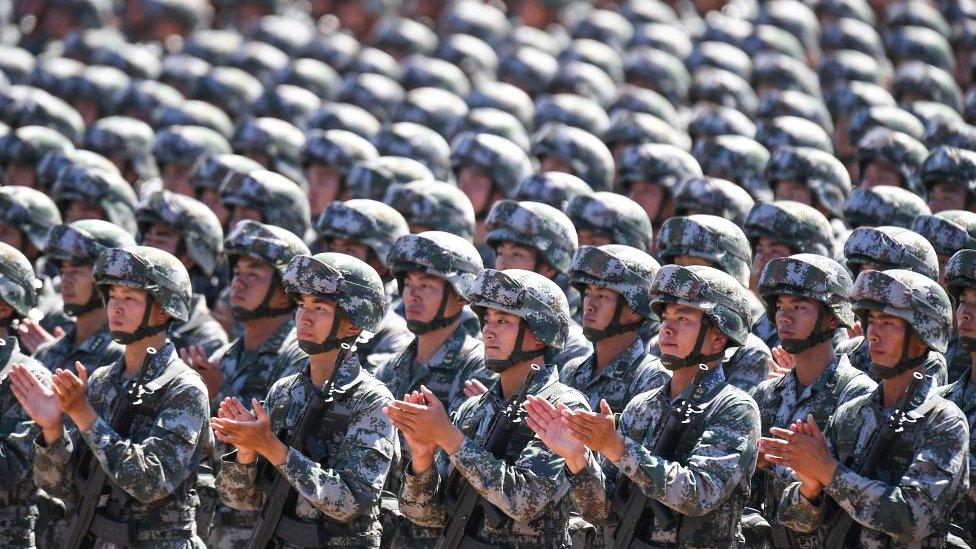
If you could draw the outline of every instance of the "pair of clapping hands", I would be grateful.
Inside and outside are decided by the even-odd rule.
[[[69,370],[57,369],[51,377],[51,385],[47,386],[22,364],[13,365],[9,375],[11,382],[11,390],[27,414],[43,431],[45,441],[49,444],[58,440],[61,436],[64,415],[68,415],[80,430],[88,430],[97,419],[97,415],[89,401],[86,392],[88,380],[87,370],[80,362],[76,362],[77,375]]]
[[[826,437],[816,423],[812,415],[808,414],[805,420],[798,419],[788,428],[771,427],[770,432],[773,436],[759,438],[759,467],[777,464],[791,468],[801,482],[801,492],[810,502],[818,499],[824,486],[832,481],[838,464],[831,454]]]

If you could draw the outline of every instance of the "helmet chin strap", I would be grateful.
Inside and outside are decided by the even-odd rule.
[[[84,304],[74,304],[64,303],[63,308],[64,312],[72,316],[76,317],[84,314],[104,307],[104,301],[100,293],[93,284],[89,298]]]
[[[972,352],[976,351],[976,338],[962,336],[958,336],[958,341],[962,349],[968,352]]]
[[[618,294],[616,298],[616,303],[613,315],[606,327],[600,329],[585,327],[583,329],[584,336],[593,343],[597,343],[612,336],[636,330],[646,321],[642,319],[638,321],[629,323],[621,323],[620,318],[626,301]]]
[[[270,302],[274,295],[274,289],[281,284],[280,276],[276,270],[267,288],[264,296],[261,302],[256,308],[251,310],[238,306],[232,306],[231,311],[232,317],[239,322],[245,322],[262,318],[267,318],[274,317],[292,312],[293,306],[278,308],[270,307]]]
[[[821,304],[819,308],[813,331],[807,338],[803,339],[789,338],[780,340],[782,348],[793,355],[804,351],[812,347],[829,340],[833,337],[833,330],[821,330],[817,331],[822,325],[825,315],[826,306]]]
[[[303,339],[298,339],[297,342],[299,346],[306,354],[311,355],[323,354],[341,347],[344,343],[348,343],[356,338],[355,337],[340,339],[338,335],[343,315],[342,311],[337,308],[334,316],[332,325],[328,334],[324,340],[319,342]]]
[[[165,330],[167,323],[154,326],[148,325],[152,311],[153,299],[147,296],[144,313],[139,325],[136,330],[132,332],[110,331],[113,340],[123,345],[127,345],[155,335]]]
[[[690,366],[709,363],[724,358],[724,350],[719,352],[707,355],[702,354],[701,349],[709,327],[711,326],[711,321],[703,318],[696,340],[693,350],[686,357],[678,357],[674,355],[662,354],[660,358],[663,366],[669,370],[673,371]]]
[[[499,374],[509,369],[515,365],[536,358],[545,354],[547,348],[545,347],[536,350],[528,351],[522,350],[523,340],[525,335],[526,327],[525,321],[520,319],[518,335],[508,358],[500,360],[486,358],[485,363],[485,367],[491,371]]]
[[[444,316],[444,312],[446,308],[450,291],[450,286],[445,280],[438,309],[432,320],[426,322],[407,319],[407,324],[408,330],[417,335],[421,335],[429,332],[449,326],[460,318],[461,311],[449,316]]]
[[[919,357],[909,358],[909,348],[911,340],[911,331],[906,325],[905,329],[904,340],[901,357],[897,363],[893,366],[887,366],[872,362],[871,365],[871,373],[877,379],[882,380],[892,378],[904,372],[915,368],[923,364],[927,357],[927,353],[923,352]]]

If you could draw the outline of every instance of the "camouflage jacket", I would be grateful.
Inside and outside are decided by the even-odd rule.
[[[42,363],[52,372],[59,368],[76,372],[75,361],[82,362],[90,372],[101,366],[115,363],[123,356],[124,347],[113,340],[107,326],[94,333],[79,344],[74,343],[76,327],[72,324],[66,328],[64,336],[48,345],[40,348],[35,353],[34,358]]]
[[[682,438],[677,459],[665,459],[652,453],[664,426],[661,422],[678,400],[670,399],[670,382],[635,397],[623,411],[618,428],[624,439],[624,453],[619,461],[613,462],[602,456],[600,464],[591,456],[587,468],[571,477],[573,498],[585,520],[606,526],[606,535],[611,537],[618,519],[610,498],[623,474],[647,496],[659,501],[678,515],[678,528],[654,528],[643,541],[663,547],[734,547],[743,540],[738,521],[750,493],[750,479],[756,464],[760,421],[756,404],[748,395],[728,383],[721,367],[709,371],[694,396],[690,385],[678,398],[691,398],[701,412],[696,429]]]
[[[948,344],[948,348],[945,356],[947,365],[947,377],[949,381],[958,380],[969,368],[971,364],[971,353],[962,348],[955,333],[950,339]]]
[[[771,356],[771,352],[764,342],[754,334],[750,333],[744,346],[738,347],[731,347],[726,350],[725,357],[722,364],[728,383],[752,395],[761,382],[766,381],[769,371],[768,360]],[[651,352],[656,357],[660,357],[660,350],[655,336]]]
[[[202,295],[193,294],[190,304],[190,317],[185,323],[171,323],[167,330],[170,338],[177,349],[183,349],[193,346],[200,346],[208,356],[227,344],[228,340],[227,335],[219,323],[211,314]]]
[[[272,385],[277,381],[287,376],[298,373],[303,362],[307,358],[298,346],[293,318],[289,318],[263,343],[257,351],[245,351],[243,339],[239,338],[220,349],[211,356],[211,362],[219,365],[224,381],[218,394],[212,401],[215,406],[226,397],[239,397],[245,403],[249,403],[252,398],[263,399]]]
[[[142,397],[146,406],[135,413],[129,435],[124,436],[114,431],[109,422],[112,406],[133,380],[124,377],[125,359],[92,372],[86,394],[99,417],[89,429],[79,433],[73,426],[64,430],[61,439],[47,447],[40,436],[35,441],[36,452],[35,479],[41,488],[66,502],[70,508],[77,500],[75,477],[79,453],[74,450],[85,443],[94,455],[93,466],[100,466],[105,470],[114,488],[104,511],[115,520],[133,523],[139,541],[154,547],[190,547],[195,531],[194,517],[197,500],[193,490],[198,465],[211,451],[214,439],[210,428],[206,386],[197,374],[177,358],[174,345],[168,341],[151,362],[146,377],[149,395]],[[177,376],[161,388],[156,383],[171,375]]]
[[[435,465],[418,475],[412,474],[407,466],[399,498],[400,510],[412,523],[431,528],[443,528],[449,518],[448,496],[445,492],[448,478],[455,470],[489,502],[497,507],[507,518],[495,527],[485,521],[473,534],[477,540],[491,545],[529,547],[569,547],[568,520],[573,505],[568,495],[570,487],[564,471],[564,460],[551,451],[524,426],[520,426],[512,438],[518,440],[509,446],[510,454],[503,459],[496,458],[484,448],[490,423],[496,412],[506,405],[497,384],[489,392],[465,402],[454,415],[453,422],[466,436],[458,451],[450,456],[438,450]],[[585,397],[577,391],[559,383],[556,368],[547,364],[528,390],[528,394],[541,395],[553,404],[562,403],[571,409],[587,409]]]
[[[846,354],[854,367],[871,375],[871,362],[867,340],[863,335],[848,340],[834,349],[837,354]],[[945,385],[948,381],[946,358],[943,354],[933,350],[929,352],[925,362],[925,374],[932,377],[935,381],[937,386]]]
[[[395,307],[388,308],[381,322],[379,331],[374,334],[368,334],[364,332],[356,342],[356,351],[364,368],[373,374],[382,366],[401,353],[412,342],[413,335],[406,326],[406,320],[395,311]]]
[[[780,345],[780,339],[774,322],[764,313],[763,313],[754,324],[752,328],[751,333],[760,339],[770,349]]]
[[[878,386],[866,374],[853,367],[845,355],[835,355],[834,360],[812,385],[804,386],[799,383],[794,370],[777,379],[767,380],[760,385],[754,397],[759,406],[763,436],[769,436],[770,427],[789,427],[796,419],[805,419],[811,412],[821,427],[825,428],[830,417],[840,404],[872,392]],[[792,480],[792,471],[788,468],[773,464],[769,469],[757,469],[754,477],[753,488],[753,500],[771,524],[776,522],[776,509],[783,491]],[[786,530],[794,547],[817,547],[819,543],[817,537]]]
[[[0,547],[29,548],[34,547],[33,519],[38,514],[34,502],[37,490],[32,473],[35,454],[33,440],[39,431],[14,396],[8,376],[13,364],[24,364],[46,385],[50,385],[50,374],[43,365],[20,352],[15,338],[0,338],[0,428]]]
[[[336,378],[334,385],[341,393],[321,422],[318,432],[310,436],[305,453],[290,447],[284,463],[274,470],[284,476],[300,496],[293,511],[294,518],[324,524],[329,532],[336,532],[329,540],[329,546],[348,547],[378,547],[381,533],[378,504],[385,479],[398,451],[398,443],[393,426],[381,409],[392,400],[392,395],[384,385],[362,368],[357,355],[351,354],[333,374]],[[277,381],[270,389],[266,403],[273,432],[292,431],[298,424],[313,389],[307,358],[300,372]],[[236,453],[224,457],[216,483],[222,502],[236,509],[256,511],[264,507],[264,484],[258,480],[259,463],[241,464],[236,462]]]
[[[953,514],[952,522],[959,527],[964,538],[972,546],[976,541],[976,533],[973,528],[976,523],[976,383],[973,384],[971,370],[966,370],[954,383],[939,389],[942,396],[956,404],[966,416],[968,421],[970,437],[969,442],[969,489],[966,496],[960,501]]]
[[[595,364],[595,354],[591,353],[587,356],[563,367],[560,371],[560,381],[584,394],[591,409],[599,409],[600,399],[606,399],[612,410],[620,412],[632,398],[638,394],[662,385],[671,377],[655,357],[649,356],[643,341],[638,337],[633,344],[611,360],[604,370],[594,376]]]
[[[846,403],[839,408],[826,433],[833,455],[840,461],[832,481],[823,488],[825,496],[815,505],[801,495],[799,482],[793,482],[785,489],[779,506],[781,522],[794,530],[825,535],[826,528],[820,528],[830,510],[839,507],[861,525],[858,545],[865,548],[906,547],[941,547],[944,542],[952,509],[968,488],[969,433],[965,416],[955,405],[939,396],[931,378],[927,377],[917,394],[905,408],[914,411],[931,399],[937,399],[927,414],[902,432],[903,443],[894,443],[886,453],[875,479],[864,477],[850,468],[853,459],[866,451],[872,437],[890,412],[884,409],[882,385],[871,393]],[[889,471],[905,472],[897,478]]]
[[[562,348],[557,350],[553,349],[548,350],[544,357],[546,363],[555,365],[559,370],[566,365],[584,359],[592,352],[592,345],[590,341],[586,339],[581,327],[579,323],[571,320],[565,344]]]

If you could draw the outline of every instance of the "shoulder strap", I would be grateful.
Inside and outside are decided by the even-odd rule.
[[[817,424],[821,429],[825,429],[830,416],[835,413],[841,396],[852,381],[858,376],[865,375],[854,367],[842,369],[838,367],[835,371],[833,379],[829,380],[825,388],[826,396],[820,399],[819,402],[812,407],[811,412]]]

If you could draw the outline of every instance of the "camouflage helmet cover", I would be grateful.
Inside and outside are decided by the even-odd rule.
[[[384,203],[366,199],[353,199],[346,201],[336,201],[329,203],[315,223],[315,230],[320,238],[344,238],[358,241],[369,247],[381,264],[386,265],[388,256],[398,238],[409,233],[408,224],[402,215],[394,208]]]
[[[223,231],[220,221],[210,208],[197,200],[184,195],[164,190],[160,190],[147,195],[139,205],[136,213],[140,228],[140,232],[144,238],[149,225],[159,223],[180,231],[182,242],[194,263],[208,276],[215,275],[223,243]]]
[[[355,162],[347,172],[344,183],[346,189],[353,198],[381,200],[389,189],[396,184],[404,184],[414,181],[433,181],[435,177],[429,168],[423,164],[410,158],[395,156],[381,156],[372,159]]]
[[[650,292],[651,285],[660,266],[656,260],[645,252],[626,245],[610,244],[601,246],[581,246],[574,257],[568,273],[571,281],[582,293],[586,285],[593,285],[609,289],[618,293],[635,312],[646,318],[655,318],[654,312],[651,307]]]
[[[305,236],[311,224],[309,202],[306,195],[294,181],[278,173],[267,170],[258,170],[245,174],[235,174],[228,179],[220,190],[221,200],[225,205],[239,205],[261,210],[262,222],[284,228],[299,236]]]
[[[716,177],[691,177],[678,187],[675,197],[675,215],[685,215],[696,213],[714,215],[728,219],[741,226],[756,203],[746,190],[730,181]]]
[[[465,132],[456,137],[452,143],[451,161],[455,170],[468,166],[476,168],[490,176],[502,194],[507,197],[512,197],[519,182],[531,173],[532,165],[526,153],[515,143],[501,136],[485,133]]]
[[[66,201],[79,200],[99,205],[110,221],[129,231],[135,232],[136,226],[134,211],[137,199],[135,192],[127,181],[116,171],[87,168],[83,166],[75,166],[67,169],[58,176],[51,190],[51,196],[62,210]]]
[[[569,202],[577,196],[592,195],[593,191],[583,180],[573,175],[563,172],[550,171],[533,174],[523,178],[516,188],[513,196],[514,200],[540,202],[564,211]]]
[[[95,282],[107,303],[109,287],[113,285],[123,285],[146,291],[151,298],[174,320],[184,322],[188,320],[192,290],[189,274],[181,261],[167,252],[155,248],[143,246],[128,246],[121,248],[111,248],[103,252],[96,261],[93,271]]]
[[[106,249],[137,245],[136,241],[132,234],[118,226],[107,221],[91,219],[87,219],[54,226],[50,231],[47,245],[44,250],[46,257],[53,262],[68,261],[94,265],[99,255]]]
[[[946,265],[944,274],[946,287],[948,292],[952,298],[958,301],[963,290],[970,288],[976,288],[976,249],[964,249],[955,253],[948,261]]]
[[[818,301],[827,306],[844,327],[853,327],[855,319],[850,300],[853,283],[850,274],[842,265],[831,258],[813,254],[800,253],[790,256],[773,259],[764,267],[759,280],[759,291],[766,306],[766,313],[769,319],[775,319],[776,299],[777,295],[793,295]]]
[[[376,271],[366,263],[346,254],[332,253],[321,253],[313,256],[305,254],[297,255],[291,259],[282,277],[286,292],[296,300],[301,295],[311,295],[334,301],[348,319],[356,326],[374,333],[378,330],[385,311],[385,295],[383,283]]]
[[[751,247],[746,236],[739,227],[727,219],[710,215],[674,216],[663,223],[657,238],[659,258],[666,263],[672,262],[677,256],[686,255],[705,259],[713,263],[715,267],[731,275],[743,285],[748,285],[752,260]]]
[[[587,195],[578,196],[570,200],[566,207],[566,214],[578,230],[588,230],[608,235],[614,244],[626,245],[646,252],[650,249],[653,231],[651,222],[646,212],[639,204],[624,196],[609,192],[599,192]]]
[[[0,188],[0,223],[18,228],[37,249],[41,250],[45,248],[48,238],[48,232],[52,227],[61,223],[61,216],[55,203],[43,192],[28,187],[16,186],[5,186]]]
[[[42,283],[37,279],[30,261],[17,249],[5,243],[0,242],[0,299],[12,308],[21,317],[26,317],[38,304],[38,292]]]
[[[521,318],[538,339],[554,349],[561,349],[565,344],[568,335],[570,319],[569,305],[564,293],[555,282],[537,273],[518,269],[508,269],[500,271],[495,269],[484,269],[475,279],[468,292],[471,307],[480,315],[484,315],[484,309],[489,308],[513,315]]]
[[[577,234],[573,223],[563,212],[545,204],[534,202],[519,202],[512,200],[501,200],[492,207],[486,220],[487,242],[492,248],[503,242],[511,242],[535,249],[548,264],[560,272],[566,272],[578,246]]]
[[[813,207],[797,202],[783,200],[766,203],[758,203],[750,212],[744,224],[744,230],[753,245],[760,238],[768,238],[787,245],[795,253],[808,253],[829,257],[833,256],[833,229],[825,216]]]
[[[387,260],[390,268],[395,273],[401,292],[404,287],[403,278],[407,271],[417,271],[437,276],[447,281],[459,296],[467,300],[467,291],[476,277],[484,268],[482,259],[477,249],[470,241],[456,235],[440,231],[426,231],[421,233],[401,236],[394,245]]]
[[[909,227],[918,215],[932,213],[924,199],[908,190],[898,187],[883,185],[867,188],[858,188],[853,190],[844,204],[844,218],[850,226],[873,226],[892,225],[905,228]]]
[[[272,266],[281,276],[294,256],[303,254],[307,255],[311,253],[308,247],[298,236],[283,228],[250,220],[244,220],[237,223],[231,230],[224,242],[224,253],[233,262],[235,256],[247,256]]]
[[[668,303],[690,306],[701,310],[716,328],[738,346],[745,344],[750,332],[753,320],[752,306],[746,288],[730,275],[715,268],[703,266],[681,266],[672,264],[661,267],[654,279],[650,290],[652,310],[660,317]]]
[[[918,215],[912,225],[912,230],[926,238],[932,245],[938,255],[948,258],[963,249],[976,249],[976,213],[962,210],[945,210],[933,215]]]
[[[878,265],[883,269],[893,269],[910,270],[924,275],[934,280],[938,279],[939,269],[938,257],[933,246],[925,237],[911,230],[890,226],[879,227],[859,227],[850,234],[844,246],[844,253],[849,267],[856,272],[862,264]]]
[[[883,271],[865,271],[859,274],[855,282],[851,297],[855,313],[861,318],[863,325],[867,326],[867,315],[869,311],[876,311],[903,319],[926,344],[930,348],[941,353],[946,352],[952,328],[952,306],[948,295],[937,282],[921,274],[901,269],[892,269]]]

